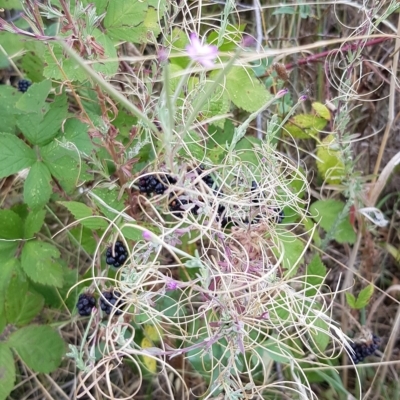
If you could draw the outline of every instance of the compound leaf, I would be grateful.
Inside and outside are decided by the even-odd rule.
[[[59,366],[65,351],[65,346],[63,341],[59,335],[50,327],[46,325],[37,326],[32,325],[30,326],[24,327],[15,332],[9,337],[8,342],[9,346],[15,349],[18,354],[25,363],[36,372],[43,373],[49,373],[53,371]]]
[[[63,283],[63,273],[61,265],[56,260],[61,256],[57,248],[51,244],[38,241],[28,241],[24,246],[21,257],[22,267],[26,274],[34,281],[45,285],[49,285],[57,287],[62,287]]]

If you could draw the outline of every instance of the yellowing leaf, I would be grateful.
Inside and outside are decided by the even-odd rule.
[[[317,150],[317,166],[318,170],[328,184],[339,184],[342,180],[344,173],[344,165],[341,159],[339,151],[334,149],[335,141],[335,135],[329,135],[324,139],[320,145]]]
[[[146,337],[151,341],[156,343],[160,341],[160,339],[161,339],[158,331],[154,325],[146,324],[144,327],[144,332]]]
[[[294,117],[284,126],[285,132],[296,138],[307,139],[317,136],[319,132],[323,130],[327,123],[326,119],[309,114],[299,114]]]
[[[155,359],[151,357],[147,356],[142,356],[144,364],[150,372],[155,373],[157,370],[157,364]],[[141,346],[143,349],[153,347],[153,343],[148,338],[144,337],[141,342]]]
[[[331,120],[331,115],[329,110],[326,106],[321,103],[317,102],[313,102],[312,104],[312,108],[315,110],[318,115],[326,120]]]

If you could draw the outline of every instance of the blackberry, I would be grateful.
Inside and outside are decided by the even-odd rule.
[[[112,314],[113,308],[115,308],[114,315],[118,315],[122,314],[122,311],[123,305],[121,304],[120,293],[116,291],[106,291],[101,294],[100,303],[100,308],[108,315]]]
[[[273,216],[275,222],[279,224],[283,222],[285,215],[283,210],[275,207],[276,208],[272,208],[275,214],[274,217]]]
[[[210,174],[202,176],[203,183],[204,182],[208,187],[212,188],[214,184],[214,180]],[[204,171],[205,170],[204,166],[200,166],[196,171],[198,175],[201,175]]]
[[[162,176],[160,180],[157,176],[153,175],[149,175],[139,179],[139,191],[148,195],[150,195],[154,192],[161,195],[164,193],[167,188],[168,184],[175,184],[176,180],[169,175]]]
[[[96,304],[96,300],[93,295],[84,293],[79,296],[76,306],[78,310],[79,315],[84,316],[90,316],[92,310],[95,306]]]
[[[379,337],[373,335],[373,338],[371,343],[370,344],[364,343],[352,343],[350,344],[353,350],[354,350],[354,354],[350,354],[351,359],[353,360],[354,364],[359,364],[357,363],[361,362],[367,357],[375,353],[379,346],[380,341]]]
[[[122,266],[124,264],[128,257],[128,253],[125,247],[121,241],[117,241],[115,244],[114,249],[114,255],[111,247],[107,248],[106,255],[106,262],[108,265],[112,265],[113,267],[118,268]]]
[[[181,217],[183,212],[186,210],[182,207],[183,205],[192,204],[189,200],[184,199],[175,197],[169,204],[169,210],[175,215]],[[195,205],[190,211],[196,215],[198,214],[199,206]]]
[[[30,81],[25,79],[22,79],[18,81],[18,91],[25,93],[31,85],[32,83]]]

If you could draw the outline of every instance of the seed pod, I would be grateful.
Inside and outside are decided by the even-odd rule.
[[[284,64],[280,63],[274,63],[273,66],[273,68],[276,72],[280,79],[281,79],[286,82],[287,81],[289,80],[289,75]]]

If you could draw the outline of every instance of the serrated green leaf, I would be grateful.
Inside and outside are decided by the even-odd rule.
[[[23,238],[23,224],[22,220],[18,214],[13,211],[6,209],[0,211],[0,239],[6,239],[10,240],[15,239],[19,239]]]
[[[23,247],[21,259],[23,269],[30,279],[41,284],[54,286],[58,287],[62,287],[63,283],[63,274],[61,265],[56,261],[60,256],[58,249],[54,246],[48,243],[37,241],[28,241]]]
[[[330,337],[328,333],[329,331],[329,326],[326,321],[325,321],[321,318],[316,318],[312,323],[313,328],[309,327],[311,328],[310,333],[315,345],[320,352],[323,353],[327,347],[330,341]],[[318,328],[320,329],[315,329]]]
[[[374,286],[371,284],[361,290],[357,298],[355,306],[356,309],[360,309],[366,307],[368,304],[374,292]]]
[[[1,265],[2,265],[7,262],[11,259],[14,259],[15,255],[16,252],[19,246],[19,242],[17,241],[4,241],[0,240],[0,261]]]
[[[133,126],[137,124],[137,117],[134,116],[127,113],[123,110],[119,110],[117,118],[113,121],[113,125],[118,129],[120,134],[126,137],[129,137],[131,131]]]
[[[122,211],[125,207],[125,202],[127,198],[125,193],[121,195],[119,191],[114,189],[95,188],[91,191],[102,200],[106,204],[111,208],[117,211],[117,212]],[[103,205],[100,201],[93,197],[93,201],[94,201],[96,205],[106,217],[112,220],[116,217],[117,213],[112,211]]]
[[[43,61],[46,50],[46,45],[40,41],[26,41],[25,46],[26,53],[22,57],[22,66],[27,78],[34,82],[39,82],[44,80],[43,71],[44,67],[44,63]]]
[[[34,210],[36,211],[31,211],[28,215],[24,223],[24,238],[29,239],[33,237],[36,233],[40,231],[40,230],[43,225],[46,213],[46,211],[44,210]]]
[[[24,184],[24,201],[32,210],[36,210],[41,208],[48,202],[52,192],[52,187],[50,183],[51,179],[51,175],[46,165],[41,161],[37,161],[31,168],[27,177]]]
[[[88,134],[88,125],[75,118],[68,119],[64,125],[64,133],[63,140],[68,143],[69,142],[73,143],[79,151],[87,155],[90,155],[94,148],[93,144]]]
[[[147,32],[147,27],[144,26],[144,21],[146,17],[148,7],[147,2],[136,0],[124,0],[117,2],[113,1],[109,3],[106,16],[104,20],[104,26],[108,35],[113,39],[124,40],[135,43],[139,42],[143,34]]]
[[[9,337],[8,342],[9,346],[15,349],[18,354],[25,363],[36,372],[43,373],[49,373],[55,370],[60,364],[65,351],[65,344],[59,335],[51,327],[44,325],[38,326],[33,325],[24,327],[15,332]]]
[[[20,111],[24,113],[35,114],[42,114],[42,108],[45,107],[47,97],[50,92],[52,84],[50,80],[45,80],[38,83],[33,83],[27,92],[23,94],[16,104],[16,108]]]
[[[310,208],[310,214],[315,221],[320,223],[320,226],[327,232],[331,231],[338,217],[344,208],[344,203],[337,200],[330,199],[328,200],[320,200],[313,203]],[[348,218],[347,218],[339,224],[335,233],[334,234],[334,239],[339,243],[347,243],[351,244],[355,243],[356,235],[350,223]]]
[[[302,254],[304,250],[304,243],[293,234],[290,232],[284,230],[276,231],[276,237],[273,239],[277,246],[273,250],[276,256],[280,256],[281,249],[283,249],[283,256],[282,265],[285,270],[285,276],[289,277],[295,275],[299,266],[302,261]]]
[[[36,160],[36,156],[35,152],[16,136],[8,133],[0,133],[0,147],[1,151],[0,164],[0,178],[9,176],[33,165]]]
[[[12,353],[7,343],[3,342],[0,342],[0,400],[5,400],[11,392],[14,386],[14,383],[16,379],[16,374],[15,369],[14,358]]]
[[[51,46],[52,52],[50,52],[50,51],[45,52],[44,59],[45,67],[43,73],[46,78],[62,81],[67,80],[81,82],[87,81],[87,76],[85,71],[73,60],[67,57],[64,53],[62,47],[58,44],[54,42],[48,45]],[[53,57],[52,53],[53,52],[55,57]]]
[[[238,107],[250,112],[254,112],[261,108],[266,102],[272,98],[272,95],[267,91],[265,87],[258,79],[254,77],[254,73],[249,69],[241,67],[233,67],[226,76],[226,82],[225,86],[230,100]]]
[[[216,90],[203,106],[200,112],[202,114],[202,118],[206,119],[225,114],[229,112],[231,103],[227,93],[224,89],[218,86]],[[225,119],[220,119],[213,122],[213,125],[218,127],[223,128],[225,123]],[[207,85],[212,85],[212,83],[207,83],[206,87],[204,88],[205,92],[207,89]]]
[[[2,46],[2,50],[4,50],[0,52],[0,69],[4,69],[10,66],[10,60],[13,60],[14,64],[18,60],[22,53],[21,52],[24,46],[24,42],[26,39],[21,35],[9,32],[0,32],[0,42]]]
[[[153,8],[148,8],[146,16],[143,23],[142,33],[139,35],[138,40],[139,43],[146,43],[148,40],[148,34],[151,33],[152,37],[157,38],[161,31],[160,21],[160,17],[163,17],[159,10],[158,11]]]
[[[6,260],[4,263],[2,263],[0,270],[0,305],[3,305],[5,303],[6,295],[9,283],[12,277],[14,271],[18,269],[19,265],[19,263],[18,259],[14,258]]]
[[[312,104],[312,108],[315,110],[318,115],[328,121],[331,120],[331,115],[329,110],[324,104],[317,102],[313,102]]]
[[[94,70],[107,76],[111,76],[115,75],[119,67],[119,63],[117,59],[118,55],[113,43],[110,38],[98,29],[94,29],[93,34],[94,40],[101,45],[104,51],[104,55],[103,55],[96,60],[91,61],[95,61],[93,65]],[[105,62],[101,61],[104,60]],[[116,61],[109,61],[114,60]]]
[[[15,108],[15,104],[19,99],[22,95],[22,93],[18,92],[16,88],[8,85],[0,85],[0,110],[1,132],[14,134],[16,129],[16,120],[14,112]]]
[[[302,138],[307,139],[311,138],[316,137],[321,130],[323,130],[327,123],[327,122],[324,118],[315,116],[310,114],[300,114],[293,117],[284,127],[284,132],[296,138]]]
[[[309,297],[313,296],[317,293],[317,289],[322,283],[326,275],[326,267],[322,262],[319,255],[317,253],[312,259],[307,267],[306,278],[307,287],[306,285],[306,296]],[[313,285],[313,288],[309,287]]]
[[[89,229],[82,226],[78,226],[78,227],[73,228],[69,231],[88,254],[94,254],[95,251],[97,246],[97,243],[93,236],[93,231]]]
[[[13,275],[9,283],[5,300],[5,310],[7,318],[7,322],[18,326],[22,326],[28,324],[41,310],[44,304],[44,300],[42,296],[30,290],[29,283],[23,275],[19,271],[14,271]]]
[[[50,144],[41,148],[40,152],[43,160],[53,176],[55,177],[66,192],[69,193],[73,191],[78,183],[79,173],[82,166],[81,161],[77,155],[76,150],[72,149],[71,150],[63,147],[59,144],[55,142],[51,142]]]
[[[347,302],[351,308],[355,309],[356,307],[356,298],[350,293],[345,293]]]
[[[42,113],[24,115],[24,114],[19,115],[17,119],[17,124],[26,138],[33,144],[41,146],[45,145],[52,141],[56,136],[67,115],[67,97],[65,93],[56,97],[53,103],[49,107],[45,106],[41,109]]]
[[[268,340],[264,343],[263,347],[266,352],[271,359],[277,362],[282,363],[289,363],[291,358],[293,356],[291,352],[287,347],[288,346],[280,346],[279,343],[278,339],[274,339],[276,340]]]
[[[58,203],[65,207],[74,215],[75,219],[81,223],[84,226],[89,229],[103,229],[107,228],[108,224],[103,218],[94,215],[92,209],[84,204],[79,202],[71,201],[62,201]]]
[[[132,227],[131,227],[126,226],[122,228],[122,235],[127,239],[133,240],[136,241],[143,240],[143,231]]]
[[[333,148],[336,143],[336,139],[334,135],[328,135],[317,149],[317,167],[319,172],[328,184],[337,184],[341,182],[344,176],[344,165],[341,159],[340,152]]]

